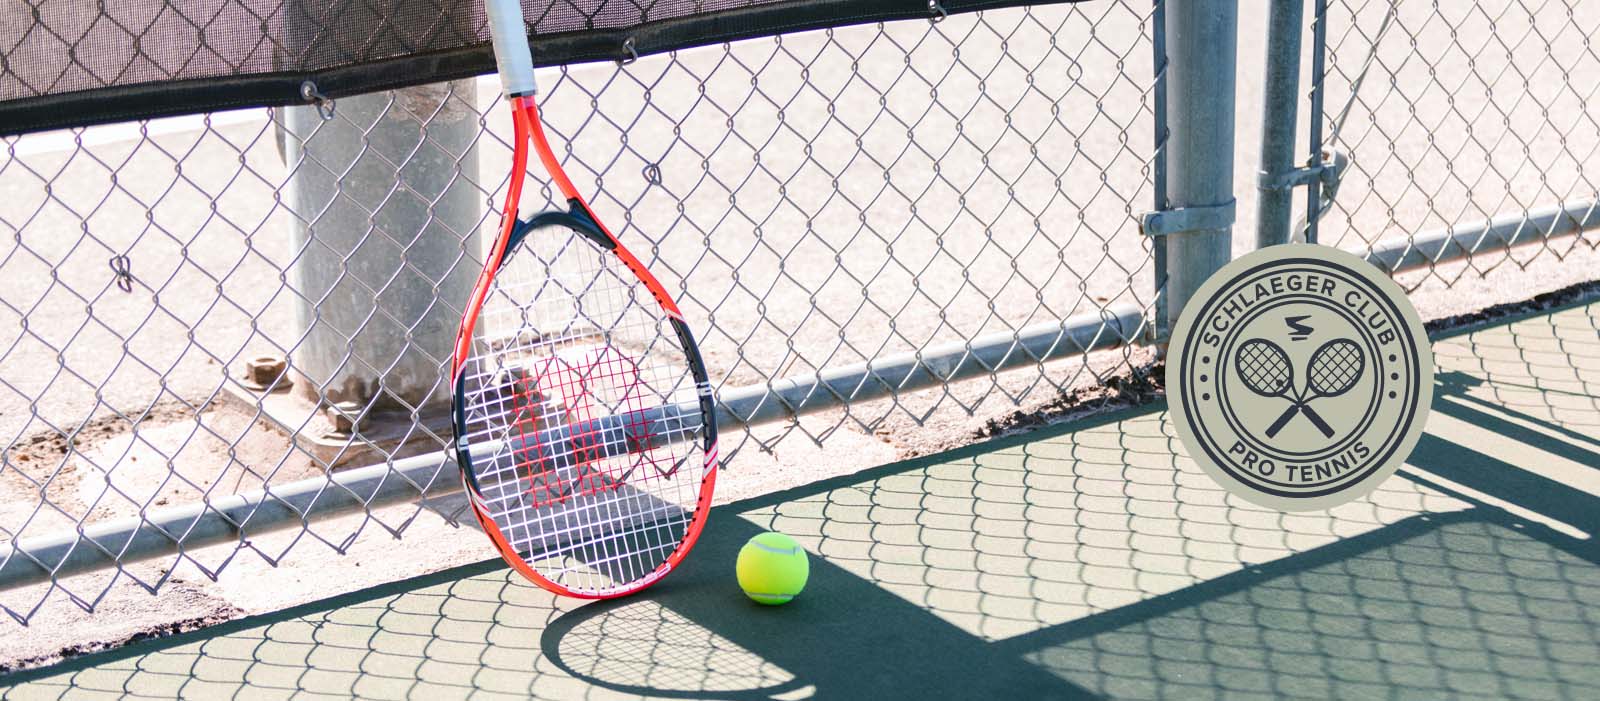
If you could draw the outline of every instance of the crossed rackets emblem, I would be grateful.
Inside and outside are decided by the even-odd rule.
[[[1361,377],[1365,364],[1362,350],[1353,340],[1335,339],[1326,342],[1313,353],[1307,366],[1306,381],[1302,388],[1296,388],[1294,365],[1286,351],[1271,340],[1256,338],[1244,342],[1235,353],[1235,368],[1244,385],[1253,392],[1264,397],[1283,397],[1291,403],[1264,432],[1268,438],[1274,437],[1297,415],[1304,415],[1328,439],[1336,432],[1310,404],[1317,399],[1339,396],[1349,391]]]
[[[1168,405],[1174,428],[1190,458],[1229,493],[1259,505],[1286,511],[1307,511],[1331,508],[1372,492],[1404,462],[1422,435],[1431,398],[1433,365],[1425,328],[1402,288],[1364,259],[1330,247],[1288,243],[1255,251],[1224,265],[1193,292],[1173,329],[1166,369]]]

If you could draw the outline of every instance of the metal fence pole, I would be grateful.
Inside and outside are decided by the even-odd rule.
[[[1159,212],[1170,209],[1170,200],[1167,193],[1167,141],[1169,137],[1167,93],[1167,72],[1170,64],[1166,42],[1165,0],[1155,0],[1152,12],[1152,28],[1151,41],[1153,54],[1152,99],[1154,130],[1151,180],[1154,211]],[[1170,334],[1171,318],[1167,297],[1164,293],[1168,285],[1167,238],[1158,237],[1151,248],[1157,296],[1153,309],[1154,317],[1151,329],[1151,340],[1157,343],[1158,350]]]
[[[1289,175],[1296,170],[1295,149],[1298,121],[1299,81],[1304,11],[1304,0],[1272,0],[1269,15],[1263,93],[1262,134],[1260,161],[1256,247],[1261,248],[1289,242],[1294,189],[1288,181]]]
[[[284,109],[286,162],[293,171],[286,190],[294,216],[293,235],[298,256],[291,271],[302,341],[291,351],[297,392],[305,399],[413,409],[448,397],[447,383],[440,381],[441,363],[448,358],[462,305],[470,293],[477,267],[463,258],[476,255],[475,233],[483,210],[484,196],[468,178],[478,170],[474,140],[479,130],[473,80],[339,99],[330,118],[313,106]]]
[[[1327,0],[1314,0],[1314,13],[1312,37],[1311,78],[1309,141],[1311,153],[1320,159],[1323,146],[1323,125],[1326,76],[1327,33]],[[1317,244],[1319,223],[1324,205],[1323,184],[1320,179],[1312,179],[1307,185],[1307,202],[1304,231],[1298,234],[1301,241]]]
[[[1169,206],[1174,209],[1231,207],[1233,203],[1233,167],[1235,136],[1235,80],[1238,7],[1235,0],[1195,0],[1169,3],[1165,9],[1165,41],[1168,52],[1167,82],[1168,126],[1166,184]],[[1208,277],[1230,260],[1232,224],[1215,228],[1198,228],[1166,235],[1168,276],[1166,294],[1169,318],[1178,319],[1185,303]]]

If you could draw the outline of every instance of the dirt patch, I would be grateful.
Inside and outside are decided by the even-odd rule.
[[[320,474],[313,460],[295,450],[287,436],[247,410],[222,404],[198,412],[177,401],[158,405],[142,416],[106,414],[66,430],[45,430],[20,439],[5,454],[0,473],[0,533],[25,538],[110,519],[138,515],[142,510],[259,489],[269,480],[281,483]]]
[[[0,674],[52,664],[70,658],[116,648],[135,642],[196,630],[241,617],[245,612],[206,593],[203,586],[180,577],[166,581],[158,598],[137,587],[124,585],[109,588],[99,601],[79,603],[75,606],[64,601],[56,601],[48,624],[31,624],[24,635],[8,634],[0,641]],[[111,573],[92,575],[103,584],[110,584]],[[143,568],[141,574],[154,575],[160,571]],[[85,604],[93,606],[92,612],[83,608]],[[56,598],[67,598],[57,593]]]
[[[1507,322],[1519,317],[1543,313],[1577,304],[1600,300],[1600,279],[1571,285],[1555,291],[1537,295],[1527,300],[1494,305],[1468,313],[1454,315],[1429,321],[1424,324],[1431,338],[1442,334],[1459,332]]]
[[[78,425],[59,430],[47,429],[19,439],[4,454],[0,467],[0,531],[10,536],[43,534],[75,527],[80,517],[88,511],[88,504],[81,499],[82,471],[83,465],[76,457],[120,436],[129,435],[135,426],[156,425],[170,421],[178,414],[179,403],[157,405],[140,421],[113,414],[100,415]]]
[[[960,443],[1022,433],[1042,427],[1069,421],[1076,421],[1114,411],[1142,406],[1164,398],[1165,362],[1154,360],[1148,363],[1125,367],[1104,378],[1103,383],[1076,387],[1036,406],[1016,410],[989,420]],[[1600,280],[1574,284],[1521,301],[1498,304],[1467,313],[1450,315],[1425,322],[1425,329],[1431,338],[1508,322],[1520,317],[1543,313],[1577,304],[1600,300]]]
[[[1164,383],[1165,363],[1159,360],[1146,365],[1124,369],[1106,378],[1101,384],[1074,388],[1038,406],[1019,410],[987,420],[983,427],[971,435],[970,440],[981,440],[1023,433],[1047,426],[1069,421],[1076,421],[1111,412],[1143,406],[1164,398]]]

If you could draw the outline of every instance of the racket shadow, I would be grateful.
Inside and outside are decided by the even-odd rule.
[[[725,510],[714,515],[692,557],[669,579],[638,596],[589,604],[555,618],[541,634],[540,651],[561,671],[587,683],[621,693],[670,698],[723,699],[822,698],[1084,698],[1092,694],[982,640],[852,572],[813,556],[806,592],[787,605],[767,608],[750,601],[738,590],[732,566],[740,546],[763,529]]]

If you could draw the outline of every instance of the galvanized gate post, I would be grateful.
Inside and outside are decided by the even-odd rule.
[[[478,172],[474,140],[481,126],[475,109],[474,81],[468,80],[340,99],[332,105],[284,109],[285,157],[292,174],[286,190],[296,257],[291,273],[301,337],[291,351],[296,400],[325,408],[340,446],[353,434],[382,434],[363,429],[375,412],[390,408],[415,420],[420,408],[441,406],[450,396],[440,371],[446,368],[461,310],[476,277],[477,231],[485,199],[471,178]],[[370,441],[382,441],[381,435],[363,435]]]
[[[1304,14],[1304,0],[1272,0],[1270,4],[1264,77],[1262,126],[1256,242],[1257,249],[1289,242],[1294,190],[1291,176],[1296,169],[1295,161],[1298,118],[1300,64]]]
[[[1315,16],[1312,46],[1312,85],[1309,115],[1309,154],[1303,166],[1296,165],[1302,43],[1304,31],[1304,0],[1272,0],[1269,18],[1264,78],[1261,155],[1257,183],[1259,197],[1256,248],[1260,248],[1299,240],[1315,243],[1318,221],[1337,188],[1346,159],[1336,151],[1323,148],[1323,83],[1326,41],[1326,0],[1314,0]],[[1294,190],[1303,185],[1307,191],[1305,215],[1292,228]]]
[[[1165,322],[1177,320],[1186,302],[1206,279],[1230,260],[1232,226],[1234,219],[1233,171],[1235,118],[1237,0],[1190,0],[1164,3],[1158,9],[1158,31],[1163,35],[1166,64],[1164,70],[1158,65],[1160,89],[1165,115],[1164,168],[1159,168],[1157,190],[1166,199],[1142,220],[1144,233],[1159,238],[1156,245],[1165,248],[1160,267],[1165,268],[1164,290],[1157,331],[1164,341],[1169,332]]]

